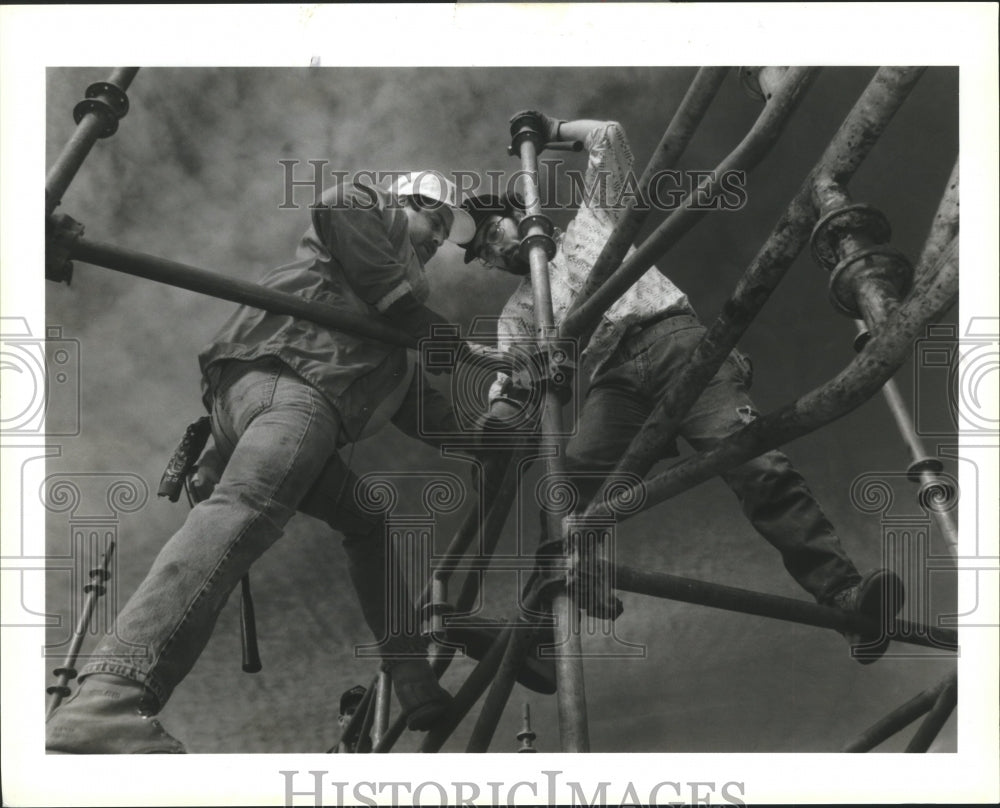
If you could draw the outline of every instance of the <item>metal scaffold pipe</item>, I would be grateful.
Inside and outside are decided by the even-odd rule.
[[[733,170],[749,171],[755,167],[771,149],[818,72],[818,68],[799,68],[787,70],[778,90],[765,106],[764,110],[742,142],[717,167],[708,179],[686,197],[682,203],[592,295],[578,300],[575,311],[566,318],[562,326],[562,336],[577,337],[586,342],[605,311],[617,300],[707,213],[703,204],[694,201],[711,199],[717,194],[723,177]]]
[[[276,314],[286,314],[335,329],[373,338],[382,342],[415,349],[418,343],[412,336],[383,322],[351,312],[347,312],[291,294],[276,291],[250,282],[150,255],[103,243],[91,241],[82,237],[75,240],[69,247],[70,258],[135,276],[269,311]]]
[[[138,71],[138,67],[116,68],[105,82],[97,82],[88,87],[85,99],[74,108],[74,117],[77,123],[76,129],[46,176],[45,185],[45,212],[48,217],[60,203],[63,195],[96,141],[101,138],[110,137],[117,129],[119,120],[127,114],[129,104],[125,93]]]
[[[891,712],[842,747],[840,752],[855,753],[867,752],[882,743],[908,726],[921,716],[930,711],[935,704],[942,690],[951,679],[947,679],[942,682],[921,692],[912,699]]]
[[[537,150],[544,139],[542,124],[533,113],[521,113],[511,121],[512,148],[520,154],[526,216],[519,225],[522,252],[527,252],[532,287],[537,345],[547,361],[551,360],[550,344],[556,335],[547,261],[555,254],[552,223],[542,212],[537,179]],[[581,658],[578,611],[565,582],[554,589],[551,599],[552,612],[559,627],[569,633],[556,658],[557,698],[562,752],[589,752],[589,735]],[[546,382],[541,417],[542,435],[555,443],[563,433],[560,401],[557,391]],[[549,512],[545,515],[549,537],[564,536],[562,521],[557,513]],[[546,458],[547,473],[557,478],[565,472],[560,451]]]
[[[909,480],[921,484],[919,498],[928,500],[928,504],[950,505],[957,502],[957,493],[949,482],[940,477],[944,467],[941,461],[929,454],[915,428],[912,416],[894,379],[890,378],[883,384],[882,393],[885,401],[910,454],[911,462],[907,469]],[[958,557],[958,534],[957,527],[949,512],[950,508],[930,507],[952,559]],[[860,321],[855,321],[860,333],[855,343],[860,351],[868,341],[871,335]]]
[[[665,170],[673,168],[683,153],[730,69],[723,67],[702,67],[698,71],[639,180],[640,196],[648,200],[650,183]],[[598,289],[601,284],[617,269],[651,210],[651,205],[636,206],[632,205],[615,227],[577,296],[577,300],[581,303]],[[575,301],[567,313],[571,314],[578,307]]]
[[[864,615],[797,599],[763,593],[663,573],[651,572],[616,563],[614,567],[617,589],[624,591],[803,624],[836,630],[878,634],[882,628]],[[953,630],[914,624],[908,621],[896,620],[894,625],[885,629],[885,636],[899,642],[950,651],[957,649],[957,633]]]
[[[908,753],[919,753],[926,752],[945,724],[953,711],[957,703],[957,673],[952,673],[942,687],[933,706],[919,727],[904,751]]]
[[[699,453],[638,485],[624,489],[615,495],[629,501],[645,492],[645,508],[651,507],[750,459],[828,424],[859,406],[878,391],[908,357],[912,343],[925,327],[955,303],[958,292],[958,239],[940,256],[940,266],[919,279],[911,293],[883,329],[847,367],[833,379],[779,410],[763,416],[710,449]],[[593,509],[594,513],[609,511],[614,505],[599,500]]]
[[[813,178],[822,171],[845,181],[850,178],[867,156],[922,74],[923,68],[880,68],[854,106],[747,269],[716,319],[709,327],[684,367],[669,386],[653,413],[632,441],[614,473],[646,474],[663,455],[665,449],[675,438],[682,420],[765,304],[807,242],[818,217],[811,202]]]

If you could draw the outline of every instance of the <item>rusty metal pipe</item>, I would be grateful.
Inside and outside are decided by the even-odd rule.
[[[850,178],[866,157],[923,72],[923,68],[882,68],[877,73],[848,115],[813,169],[738,283],[733,293],[696,347],[689,361],[669,386],[659,404],[631,443],[614,473],[632,473],[644,476],[663,455],[664,449],[676,437],[680,423],[769,298],[807,242],[818,217],[811,202],[813,177],[822,171],[845,181]]]
[[[953,673],[946,680],[932,708],[911,739],[904,751],[908,753],[919,753],[926,752],[949,718],[957,703],[957,673]]]
[[[780,88],[766,105],[760,116],[742,142],[716,168],[714,177],[687,196],[684,201],[595,292],[582,300],[573,314],[566,318],[562,326],[562,336],[579,337],[584,343],[588,340],[604,312],[619,298],[705,215],[706,211],[689,207],[696,196],[707,199],[715,195],[722,176],[733,170],[751,171],[774,145],[807,89],[818,72],[818,68],[797,68],[788,69]]]
[[[47,217],[54,211],[94,144],[99,138],[107,136],[107,120],[97,108],[85,113],[79,118],[77,127],[46,176],[45,185],[45,212]],[[104,84],[112,86],[101,93],[101,82],[90,86],[87,93],[90,103],[102,105],[101,110],[106,109],[105,116],[112,114],[120,118],[127,112],[127,101],[121,107],[119,99],[124,99],[124,95],[138,71],[137,67],[115,69]],[[107,98],[111,103],[103,103],[106,93],[115,93],[116,99]]]
[[[941,683],[925,690],[881,719],[842,747],[840,751],[846,753],[860,753],[867,752],[899,732],[932,708],[941,690]]]
[[[703,67],[699,69],[639,180],[639,187],[643,196],[647,196],[651,180],[661,172],[674,167],[683,153],[730,69],[722,67]],[[630,207],[613,231],[566,315],[571,315],[585,299],[595,292],[620,264],[651,210],[651,205]]]
[[[750,459],[828,424],[859,406],[878,391],[908,357],[911,344],[925,326],[955,303],[958,292],[958,239],[941,255],[939,271],[929,273],[920,279],[893,318],[853,361],[836,377],[776,412],[763,416],[713,447],[679,463],[639,485],[629,487],[617,495],[632,500],[645,494],[645,508],[659,503]],[[609,505],[597,500],[590,508],[595,513],[610,514]]]
[[[957,235],[959,227],[959,161],[957,157],[931,226],[917,265],[917,274],[923,268],[933,267],[941,253]]]
[[[616,564],[614,570],[617,590],[662,598],[830,629],[863,633],[880,632],[881,626],[863,615],[792,598],[764,593]],[[896,641],[945,650],[954,650],[957,646],[957,631],[918,625],[899,619],[886,635]]]

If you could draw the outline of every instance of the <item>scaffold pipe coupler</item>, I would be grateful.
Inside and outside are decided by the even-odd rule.
[[[544,214],[538,214],[525,216],[518,225],[518,234],[521,239],[519,247],[519,254],[522,260],[528,263],[530,252],[533,248],[539,246],[544,248],[547,260],[551,260],[555,255],[557,248],[553,237],[554,227],[550,219]]]
[[[70,257],[73,246],[82,237],[85,227],[67,214],[51,214],[46,221],[46,239],[45,276],[47,280],[71,284],[73,270],[73,264]]]
[[[130,108],[127,96],[123,89],[112,83],[105,81],[101,81],[90,84],[85,93],[85,99],[81,101],[74,107],[73,116],[75,121],[78,125],[87,114],[93,114],[101,121],[101,127],[97,132],[97,138],[108,138],[117,131],[119,120],[125,116]]]
[[[821,216],[811,235],[811,251],[816,262],[830,272],[830,301],[838,312],[856,319],[864,319],[869,325],[882,319],[887,305],[894,305],[908,293],[913,281],[913,267],[905,256],[889,244],[891,228],[884,214],[870,205],[852,204],[843,188],[833,183],[818,182],[815,190],[816,202]]]
[[[520,154],[520,146],[526,139],[534,143],[536,150],[540,151],[545,145],[545,134],[542,120],[536,112],[526,111],[516,115],[510,121],[510,133],[512,138],[509,150],[511,154]]]

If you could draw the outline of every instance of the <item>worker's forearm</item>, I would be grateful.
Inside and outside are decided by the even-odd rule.
[[[581,119],[581,120],[563,121],[559,127],[558,138],[561,141],[584,140],[589,132],[595,128],[605,125],[606,122],[597,120]]]

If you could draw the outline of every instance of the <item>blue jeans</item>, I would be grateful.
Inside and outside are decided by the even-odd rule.
[[[297,510],[320,519],[343,534],[349,570],[366,621],[376,639],[383,640],[382,653],[410,653],[423,648],[418,637],[386,637],[386,554],[382,515],[362,509],[356,497],[357,479],[336,453],[340,422],[336,411],[320,393],[276,359],[267,357],[250,362],[230,361],[222,364],[213,388],[212,428],[219,451],[229,460],[211,496],[193,508],[181,529],[164,545],[141,585],[117,617],[115,633],[100,644],[93,660],[82,669],[81,676],[102,672],[121,675],[145,684],[163,706],[205,648],[226,599],[252,564],[280,537],[287,522]]]
[[[576,434],[567,445],[567,471],[571,472],[610,472],[665,391],[668,381],[681,370],[706,330],[692,315],[677,315],[653,325],[624,342],[607,366],[594,381],[583,405]],[[832,525],[799,474],[782,452],[772,450],[720,475],[740,500],[743,512],[757,531],[779,551],[786,569],[801,586],[821,602],[826,602],[837,592],[859,581],[861,576],[844,551]],[[707,449],[742,428],[757,416],[748,392],[753,376],[748,358],[736,351],[732,352],[682,422],[679,433],[696,450]],[[581,475],[579,484],[581,500],[585,502],[597,494],[602,480]]]

